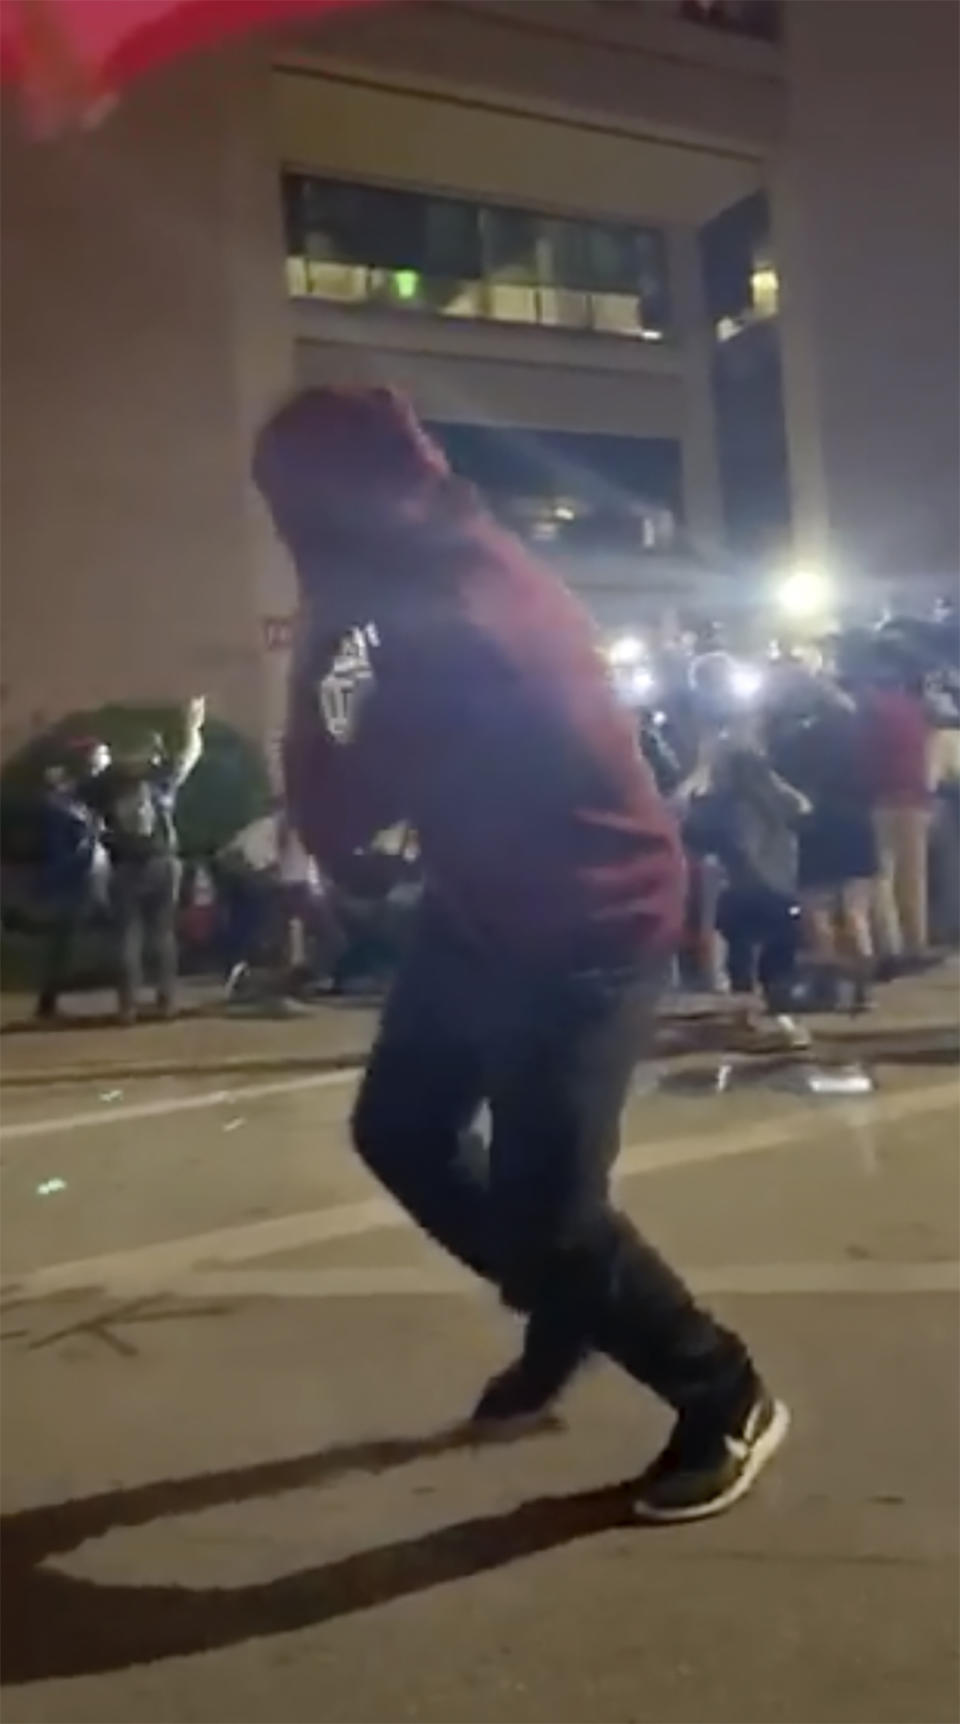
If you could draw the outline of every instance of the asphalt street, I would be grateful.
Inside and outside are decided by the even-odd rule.
[[[189,1083],[169,1077],[10,1091],[2,1111],[4,1579],[3,1715],[8,1724],[163,1724],[167,1721],[495,1724],[956,1724],[958,1688],[958,1115],[954,1069],[884,1068],[875,1094],[813,1096],[763,1086],[717,1095],[662,1091],[642,1072],[627,1115],[620,1193],[631,1213],[750,1342],[794,1416],[793,1440],[754,1498],[729,1517],[697,1528],[649,1533],[629,1524],[629,1484],[662,1439],[667,1421],[654,1401],[601,1362],[571,1394],[564,1427],[510,1446],[468,1449],[456,1427],[486,1375],[511,1354],[516,1333],[488,1295],[416,1234],[352,1158],[344,1134],[354,1079],[342,1071]]]

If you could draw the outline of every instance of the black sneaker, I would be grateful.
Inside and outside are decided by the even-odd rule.
[[[641,1521],[663,1523],[680,1523],[710,1517],[730,1508],[749,1492],[765,1465],[773,1458],[787,1436],[791,1417],[785,1404],[772,1398],[760,1385],[750,1409],[735,1430],[708,1430],[701,1419],[680,1415],[668,1444],[641,1479],[634,1502],[634,1516]]]
[[[560,1423],[554,1411],[555,1404],[588,1356],[582,1347],[571,1348],[561,1357],[555,1354],[547,1365],[545,1360],[538,1361],[526,1352],[487,1383],[471,1415],[470,1424],[478,1438],[503,1439],[540,1427],[556,1426]]]

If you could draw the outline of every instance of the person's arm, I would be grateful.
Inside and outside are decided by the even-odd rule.
[[[322,865],[334,870],[358,848],[409,812],[402,807],[398,789],[397,730],[380,690],[373,688],[360,704],[356,725],[349,741],[337,741],[323,720],[318,686],[329,666],[326,647],[318,658],[307,634],[295,647],[290,684],[287,728],[283,749],[286,796],[293,822],[309,853]],[[331,663],[336,647],[328,654]]]
[[[807,797],[775,772],[768,768],[766,787],[771,801],[787,820],[792,821],[801,819],[812,811],[812,805]]]
[[[677,755],[655,726],[649,725],[641,728],[639,741],[642,753],[653,774],[660,794],[668,800],[681,788],[684,777]]]
[[[181,749],[172,761],[168,776],[173,790],[178,790],[190,775],[201,757],[203,749],[203,729],[206,713],[205,696],[191,698],[186,707],[184,717],[185,739]]]
[[[681,811],[685,809],[695,800],[705,798],[712,789],[712,774],[709,765],[701,760],[693,769],[678,785],[671,798],[672,803]]]
[[[104,825],[106,811],[102,788],[95,779],[85,779],[78,784],[76,792],[77,800],[86,811],[92,829],[96,835],[101,831]]]
[[[851,715],[857,711],[856,701],[833,677],[825,675],[817,679],[816,693],[823,706],[828,710],[841,711]]]
[[[750,749],[737,749],[727,759],[723,784],[735,797],[751,802],[757,809],[764,810],[769,816],[792,822],[811,812],[811,804],[807,797],[773,769],[767,756]]]

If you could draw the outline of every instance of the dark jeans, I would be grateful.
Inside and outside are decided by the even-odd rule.
[[[565,1367],[584,1352],[598,1348],[676,1407],[739,1408],[755,1382],[746,1348],[698,1307],[681,1281],[611,1202],[608,1180],[619,1149],[620,1117],[635,1065],[649,1047],[664,965],[618,975],[541,973],[489,960],[461,943],[428,913],[391,996],[356,1107],[353,1136],[366,1163],[418,1223],[455,1257],[497,1286],[506,1304],[529,1315],[525,1353],[531,1368],[562,1379]],[[483,1101],[489,1104],[493,1127],[489,1149],[481,1155],[470,1129]]]
[[[121,1012],[134,1011],[143,981],[144,947],[153,958],[158,1001],[162,1009],[171,1009],[174,1003],[178,963],[176,920],[182,866],[176,856],[160,855],[137,862],[115,863],[111,879],[111,900],[118,941],[118,993]]]
[[[91,898],[89,893],[84,889],[57,905],[46,933],[42,963],[41,982],[36,1008],[38,1016],[52,1016],[56,1011],[60,995],[66,986],[76,943],[80,930],[91,910]]]
[[[790,986],[795,970],[800,937],[800,920],[798,908],[790,898],[767,888],[729,888],[720,897],[717,912],[717,927],[728,945],[727,966],[732,993],[748,994],[753,992],[758,981],[771,1011],[788,1010]]]
[[[336,900],[342,939],[331,970],[334,991],[344,990],[354,978],[385,981],[397,971],[399,959],[409,944],[410,927],[417,914],[417,910],[384,897],[378,900],[362,900],[341,892]]]
[[[256,875],[225,870],[215,876],[220,905],[220,938],[223,964],[227,977],[240,963],[253,963],[260,956],[269,909],[270,887]]]

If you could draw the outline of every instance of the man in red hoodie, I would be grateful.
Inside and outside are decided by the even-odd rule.
[[[682,1282],[609,1201],[609,1178],[619,1145],[619,1122],[635,1064],[649,1046],[655,1010],[682,913],[685,883],[678,839],[612,689],[589,622],[567,590],[489,517],[394,393],[313,389],[298,396],[267,423],[257,442],[254,475],[297,568],[301,599],[285,755],[289,805],[307,847],[331,871],[377,831],[405,818],[418,830],[428,886],[419,937],[389,1001],[355,1110],[353,1133],[361,1157],[421,1226],[528,1318],[521,1356],[486,1387],[474,1415],[479,1425],[498,1427],[543,1416],[589,1353],[601,1349],[675,1408],[677,1421],[668,1446],[637,1483],[636,1512],[645,1518],[679,1521],[717,1512],[741,1498],[785,1437],[789,1415],[764,1389],[743,1343],[697,1306]],[[348,740],[331,736],[317,691],[348,631],[368,629],[374,677]],[[481,1163],[470,1129],[484,1101],[492,1114],[492,1141]]]

